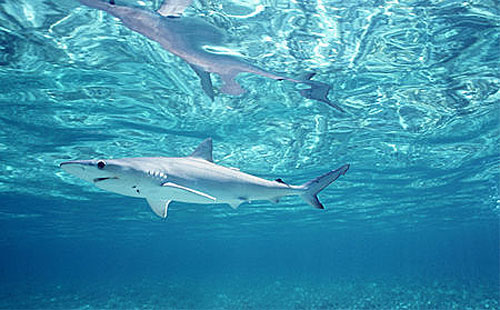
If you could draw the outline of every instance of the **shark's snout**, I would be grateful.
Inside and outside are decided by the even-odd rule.
[[[99,169],[97,169],[95,161],[91,160],[77,160],[75,161],[68,161],[60,163],[61,168],[68,173],[85,180],[90,181],[97,177],[105,177],[105,175],[99,175]]]
[[[60,168],[61,168],[69,173],[82,172],[84,171],[86,167],[90,166],[90,163],[87,163],[83,161],[66,161],[68,162],[63,162],[59,164]]]
[[[68,165],[72,165],[87,166],[92,165],[92,161],[88,160],[75,160],[73,161],[68,161],[60,163],[60,167],[66,166]]]

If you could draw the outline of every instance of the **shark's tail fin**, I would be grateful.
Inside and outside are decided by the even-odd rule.
[[[310,80],[316,73],[309,73],[299,82],[312,86],[309,88],[300,90],[300,93],[303,97],[323,102],[327,104],[341,112],[346,112],[342,108],[330,101],[327,96],[331,88],[331,86],[322,82]]]
[[[331,171],[312,180],[306,183],[301,186],[305,191],[301,196],[307,203],[316,208],[320,209],[324,209],[324,207],[319,200],[317,196],[318,193],[329,185],[334,181],[340,176],[345,174],[349,168],[349,163],[339,168]]]

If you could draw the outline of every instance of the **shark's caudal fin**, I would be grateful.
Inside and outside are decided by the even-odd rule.
[[[301,196],[307,203],[316,208],[320,209],[324,209],[324,207],[318,199],[317,194],[338,178],[339,176],[343,175],[347,172],[349,168],[349,164],[347,164],[335,170],[329,172],[306,183],[301,186],[306,190]]]
[[[310,80],[316,73],[309,73],[299,82],[311,86],[310,88],[300,90],[300,93],[303,97],[323,102],[327,104],[341,112],[346,112],[342,108],[330,101],[327,96],[331,88],[331,86],[327,84],[318,81]]]

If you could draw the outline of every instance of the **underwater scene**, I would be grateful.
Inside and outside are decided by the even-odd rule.
[[[165,0],[0,0],[0,309],[500,309],[500,2],[496,0],[370,0]]]

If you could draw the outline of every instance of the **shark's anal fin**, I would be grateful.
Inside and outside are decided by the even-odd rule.
[[[199,77],[203,91],[208,95],[213,102],[214,99],[214,92],[212,82],[210,77],[210,73],[205,71],[197,66],[190,64],[190,66]]]
[[[212,144],[212,140],[211,138],[207,138],[199,144],[199,145],[195,150],[190,156],[190,157],[199,158],[212,162],[213,162],[212,152],[213,148]]]
[[[166,182],[161,185],[163,187],[168,187],[181,190],[198,196],[206,198],[208,202],[215,202],[216,200],[216,198],[207,194],[190,188],[171,182]]]
[[[166,218],[167,216],[168,207],[171,201],[172,200],[153,200],[147,199],[147,201],[149,205],[155,214],[163,218]]]
[[[167,17],[168,16],[178,16],[182,15],[182,14],[186,8],[190,6],[192,2],[192,0],[164,0],[163,4],[161,6],[157,11],[160,15]]]
[[[240,95],[246,92],[241,86],[235,79],[236,78],[236,74],[229,74],[225,75],[221,75],[221,80],[222,78],[223,84],[221,90],[221,92],[231,95],[236,95],[234,96]]]

